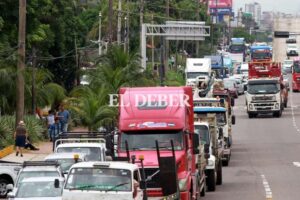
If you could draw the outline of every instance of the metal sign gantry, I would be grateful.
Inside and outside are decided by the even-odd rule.
[[[141,37],[141,47],[142,65],[143,69],[146,69],[146,42],[147,36],[158,36],[163,37],[167,40],[184,40],[197,41],[201,41],[205,40],[205,37],[209,37],[210,35],[210,26],[205,26],[205,22],[182,21],[167,21],[166,24],[162,25],[148,24],[143,24],[142,26]]]

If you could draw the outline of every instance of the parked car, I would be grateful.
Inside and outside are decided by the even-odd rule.
[[[32,178],[27,178],[21,181],[18,188],[15,193],[11,192],[8,194],[9,200],[27,200],[25,199],[31,200],[35,199],[42,200],[61,200],[62,198],[62,194],[64,182],[64,179],[60,177],[34,177]]]
[[[222,81],[224,81],[224,85],[225,89],[228,89],[230,93],[230,95],[234,98],[238,98],[238,87],[236,83],[236,80],[231,78],[227,78]]]

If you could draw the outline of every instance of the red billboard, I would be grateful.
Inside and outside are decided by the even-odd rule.
[[[232,1],[234,0],[209,0],[209,8],[232,8]]]

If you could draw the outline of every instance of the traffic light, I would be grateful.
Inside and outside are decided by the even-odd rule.
[[[275,31],[274,33],[274,37],[277,38],[289,38],[289,34],[290,36],[289,32],[285,31]]]

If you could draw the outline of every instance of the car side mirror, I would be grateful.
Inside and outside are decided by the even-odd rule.
[[[200,153],[199,146],[200,145],[199,138],[198,134],[192,134],[193,137],[192,138],[193,142],[192,140],[193,144],[193,154],[196,155],[194,154],[199,154]]]
[[[234,114],[231,118],[232,123],[234,126],[236,122],[236,118]]]
[[[59,188],[60,186],[60,184],[59,179],[55,179],[54,182],[54,186],[55,188]]]
[[[219,139],[222,139],[223,137],[223,128],[219,128]]]
[[[13,187],[14,188],[13,184],[9,184],[6,186],[6,190],[9,192],[13,191]]]

